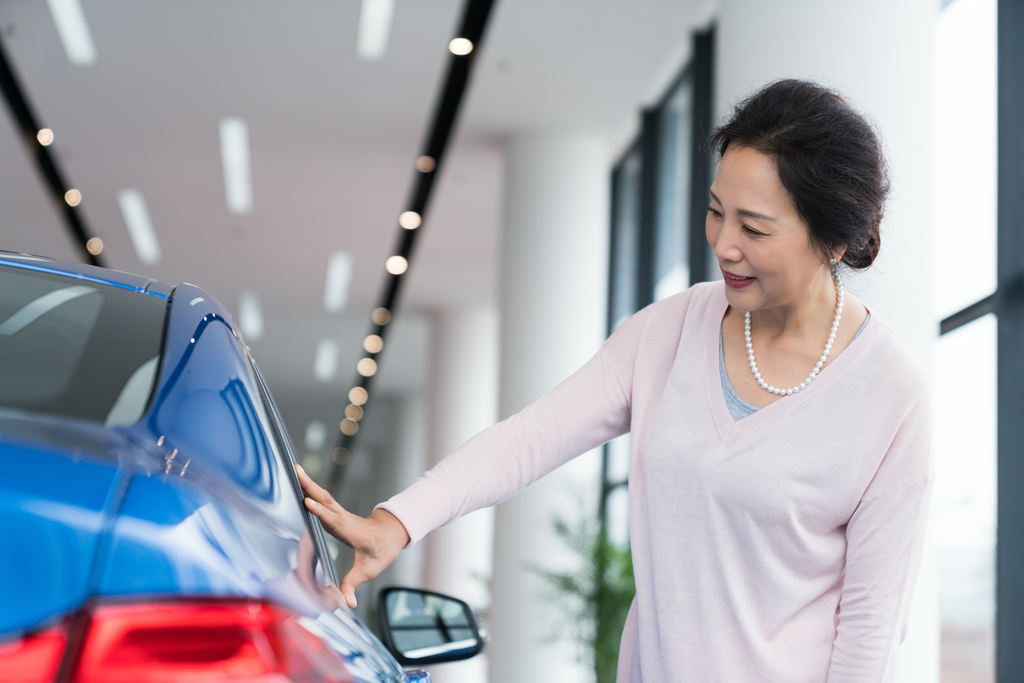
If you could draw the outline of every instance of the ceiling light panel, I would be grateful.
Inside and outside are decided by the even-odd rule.
[[[317,344],[314,361],[314,374],[317,380],[321,382],[328,382],[335,378],[338,369],[339,347],[336,341],[332,339],[323,339]]]
[[[234,214],[243,215],[249,213],[253,206],[253,196],[249,134],[246,120],[239,118],[229,117],[221,120],[219,125],[221,149],[227,207]]]
[[[72,64],[79,66],[91,66],[95,64],[98,57],[96,48],[80,0],[47,0],[48,5],[57,31],[67,57]]]
[[[126,189],[120,192],[118,196],[118,202],[133,245],[140,261],[147,264],[155,264],[159,262],[162,256],[159,244],[144,197],[138,190]]]
[[[396,0],[362,0],[359,21],[356,52],[359,59],[367,61],[374,61],[382,59],[387,51],[392,29]]]
[[[238,322],[246,341],[251,342],[257,341],[262,337],[264,330],[264,323],[259,298],[253,290],[243,290],[239,296],[239,311]]]
[[[340,312],[346,307],[353,270],[353,257],[349,252],[337,251],[332,254],[329,259],[323,299],[324,308],[330,312]]]
[[[325,425],[319,421],[312,421],[307,425],[304,436],[304,443],[307,450],[314,451],[318,451],[323,448],[326,443],[327,435],[327,430]]]

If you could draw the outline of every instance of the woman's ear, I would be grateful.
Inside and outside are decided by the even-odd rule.
[[[841,245],[837,247],[834,247],[830,250],[832,258],[834,258],[837,263],[841,262],[844,254],[847,249],[847,245]]]

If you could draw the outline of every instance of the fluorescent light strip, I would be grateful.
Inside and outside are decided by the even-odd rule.
[[[147,264],[157,264],[161,258],[161,251],[144,197],[138,190],[126,189],[120,192],[118,196],[118,202],[132,242],[139,260]]]
[[[314,363],[314,374],[317,380],[325,383],[331,381],[337,374],[339,354],[339,347],[336,341],[332,339],[323,339],[318,344],[316,348]]]
[[[324,309],[331,312],[339,312],[346,307],[353,269],[353,257],[349,252],[338,251],[331,254],[328,265],[323,300]]]
[[[79,66],[91,66],[95,64],[98,58],[97,51],[80,0],[46,0],[48,4],[57,32],[65,51],[67,57],[72,64]]]
[[[221,149],[227,207],[232,213],[241,215],[249,213],[253,206],[253,193],[251,171],[251,161],[248,129],[246,121],[240,118],[223,118],[219,125]]]
[[[308,451],[318,451],[323,448],[326,443],[327,435],[327,430],[324,424],[319,421],[312,421],[307,426],[304,437],[304,443]]]
[[[251,342],[259,340],[262,336],[264,331],[264,324],[258,296],[253,290],[243,290],[239,296],[239,326],[247,341]]]
[[[376,61],[382,59],[387,52],[392,26],[395,9],[395,0],[362,0],[358,29],[356,53],[359,58],[366,61]]]

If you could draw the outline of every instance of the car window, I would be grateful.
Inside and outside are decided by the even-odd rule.
[[[330,582],[337,586],[338,582],[327,544],[325,534],[319,520],[308,511],[303,503],[303,495],[295,470],[297,461],[291,441],[285,428],[284,424],[254,360],[246,354],[254,372],[262,401],[270,420],[279,451],[286,460],[285,465],[300,509],[308,531],[314,542],[321,567]]]
[[[166,299],[95,282],[8,266],[0,266],[0,407],[31,411],[103,422],[111,426],[135,423],[141,416],[149,400],[157,370],[167,303]]]

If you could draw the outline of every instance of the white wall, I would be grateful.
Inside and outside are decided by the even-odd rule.
[[[932,154],[934,37],[938,0],[865,0],[843,3],[814,0],[720,0],[716,41],[715,107],[718,120],[743,97],[772,80],[784,77],[809,78],[838,89],[879,125],[891,166],[893,190],[883,227],[881,257],[867,274],[848,278],[848,289],[894,328],[920,360],[930,369],[937,324],[932,314]],[[939,654],[937,594],[934,552],[928,548],[915,596],[909,634],[902,651],[899,681],[938,682]]]

